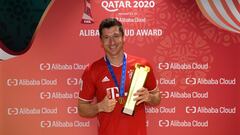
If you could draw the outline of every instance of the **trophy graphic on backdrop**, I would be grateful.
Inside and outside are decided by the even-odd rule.
[[[135,63],[135,69],[132,80],[130,88],[128,95],[127,100],[124,107],[122,112],[129,115],[133,115],[134,113],[134,112],[136,101],[134,101],[134,98],[137,96],[133,96],[134,92],[135,94],[137,90],[143,87],[144,84],[148,73],[150,71],[150,67],[146,66],[143,67],[143,66],[137,63],[136,65]]]
[[[84,24],[92,24],[94,22],[93,19],[91,12],[91,7],[90,0],[84,0],[84,13],[83,11],[82,21],[80,21]]]

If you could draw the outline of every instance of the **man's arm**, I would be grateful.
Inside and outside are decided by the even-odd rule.
[[[110,94],[108,91],[107,94],[104,99],[100,102],[99,103],[91,104],[90,102],[84,101],[80,99],[78,101],[78,111],[80,116],[85,117],[95,117],[98,113],[103,112],[112,112],[114,109],[116,105],[116,102],[118,102],[114,99],[109,99]]]
[[[149,91],[148,89],[144,88],[139,89],[134,95],[139,97],[135,98],[136,102],[137,101],[136,105],[138,105],[143,102],[145,102],[150,105],[156,105],[160,104],[160,99],[161,101],[160,94],[158,87],[153,90]]]
[[[80,116],[85,117],[92,117],[96,116],[99,111],[97,104],[91,104],[90,102],[84,101],[80,99],[78,101],[78,111]]]

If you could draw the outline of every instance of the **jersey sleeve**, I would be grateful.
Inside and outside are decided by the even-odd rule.
[[[153,70],[152,66],[151,65],[147,63],[147,66],[151,67],[150,68],[150,70],[147,76],[146,81],[144,87],[148,89],[149,91],[153,90],[157,87],[156,80]]]
[[[84,101],[90,101],[88,102],[92,101],[95,95],[95,85],[92,75],[90,68],[87,68],[84,72],[82,76],[83,83],[82,90],[80,90],[79,95],[79,99],[80,99]]]

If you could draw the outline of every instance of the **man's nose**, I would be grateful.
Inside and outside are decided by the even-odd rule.
[[[109,42],[109,44],[115,44],[115,39],[114,41],[113,37],[110,37]]]

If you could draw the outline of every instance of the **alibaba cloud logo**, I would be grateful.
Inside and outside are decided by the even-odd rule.
[[[67,85],[80,85],[80,89],[82,90],[83,80],[80,78],[67,78]]]
[[[17,86],[18,84],[18,79],[8,79],[7,81],[7,85],[10,86]]]
[[[49,92],[41,92],[40,95],[40,99],[50,99],[51,97],[51,93]]]
[[[159,120],[159,127],[169,127],[170,123],[169,120]]]
[[[192,85],[196,84],[196,78],[186,78],[185,83],[189,85]]]
[[[158,66],[159,70],[160,69],[166,70],[169,69],[169,64],[167,63],[159,63]]]
[[[76,78],[67,78],[67,85],[78,85],[78,79]]]
[[[18,108],[8,108],[8,115],[18,115]]]
[[[40,70],[50,70],[51,66],[49,63],[41,63],[39,66]]]
[[[77,114],[78,112],[78,108],[76,107],[67,107],[67,113],[70,114]]]
[[[41,121],[40,123],[40,127],[44,128],[48,128],[51,127],[51,121]]]
[[[166,91],[162,92],[163,91],[160,92],[161,98],[169,98],[169,92]]]
[[[197,108],[195,106],[189,107],[191,106],[187,106],[185,109],[186,113],[196,113],[197,112]]]

